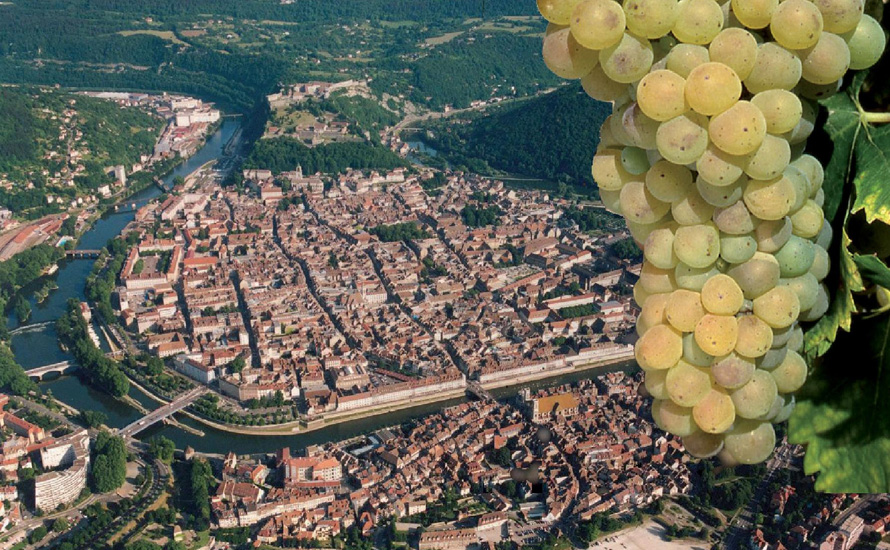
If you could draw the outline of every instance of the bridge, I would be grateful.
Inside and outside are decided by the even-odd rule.
[[[37,331],[47,326],[51,325],[55,323],[55,321],[47,321],[45,322],[35,323],[19,327],[9,332],[10,335],[14,335],[22,333],[27,332]]]
[[[65,252],[66,256],[70,258],[97,258],[101,255],[101,250],[89,249],[79,249],[77,250],[70,250]]]
[[[119,430],[119,435],[127,439],[132,438],[138,433],[161,421],[166,419],[175,413],[183,409],[209,390],[206,386],[200,386],[179,397],[175,400],[151,412],[141,419]]]
[[[79,365],[72,361],[64,361],[27,370],[24,372],[30,377],[41,381],[45,375],[52,373],[56,373],[60,375],[71,373],[79,369]]]
[[[482,386],[478,381],[468,381],[466,388],[467,393],[471,394],[481,400],[488,400],[495,401],[493,395],[484,388]]]

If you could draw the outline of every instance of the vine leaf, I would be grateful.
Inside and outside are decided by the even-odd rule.
[[[809,329],[805,335],[804,344],[804,352],[811,361],[816,358],[826,353],[836,339],[839,327],[849,332],[853,313],[857,312],[852,293],[864,290],[863,282],[853,257],[848,248],[851,242],[845,230],[841,232],[840,255],[837,265],[839,270],[836,287],[830,290],[831,302],[825,315]]]
[[[886,265],[875,255],[854,255],[853,259],[862,277],[880,286],[890,289],[890,268]]]
[[[888,176],[890,176],[890,127],[886,126],[878,128],[867,126],[862,126],[863,130],[859,133],[856,143],[855,154],[856,164],[858,171],[854,180],[854,184],[856,192],[852,210],[853,213],[863,210],[869,223],[879,220],[885,223],[890,223],[890,185],[888,185]]]
[[[836,341],[824,358],[823,367],[816,369],[798,397],[798,404],[789,422],[789,442],[808,445],[804,468],[807,474],[818,472],[816,490],[828,492],[880,493],[890,491],[890,418],[881,412],[890,409],[890,313],[873,317],[858,317],[852,322],[852,332],[839,334]]]
[[[847,93],[837,94],[822,102],[822,106],[828,111],[828,117],[824,124],[824,129],[830,139],[821,140],[823,144],[831,144],[830,159],[825,165],[825,176],[823,184],[825,199],[823,207],[827,220],[834,220],[841,206],[846,183],[851,179],[852,165],[854,161],[854,151],[862,126],[858,102],[858,95],[864,79],[857,76],[851,83]]]

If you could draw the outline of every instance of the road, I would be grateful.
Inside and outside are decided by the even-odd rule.
[[[209,390],[206,386],[198,386],[175,400],[151,412],[140,420],[130,424],[117,432],[126,439],[132,437],[136,434],[171,415],[183,409]]]

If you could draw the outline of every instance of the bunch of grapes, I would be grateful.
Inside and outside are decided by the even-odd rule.
[[[654,399],[651,415],[662,429],[681,437],[688,452],[697,457],[720,456],[725,462],[751,464],[766,460],[776,445],[773,424],[788,420],[794,405],[793,393],[803,385],[809,369],[801,353],[803,333],[799,323],[818,320],[828,309],[829,295],[823,281],[828,272],[832,228],[824,219],[823,166],[803,150],[817,118],[816,99],[838,92],[846,71],[870,68],[884,52],[885,34],[877,21],[864,13],[863,0],[615,0],[538,0],[539,11],[549,22],[543,46],[544,63],[560,78],[579,79],[586,93],[597,100],[614,102],[614,113],[605,121],[591,170],[606,208],[623,216],[645,259],[634,296],[641,308],[635,356],[646,375],[645,386]]]

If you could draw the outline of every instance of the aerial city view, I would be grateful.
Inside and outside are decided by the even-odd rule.
[[[890,549],[890,266],[890,86],[881,0],[142,0],[13,0],[0,2],[0,297],[7,322],[0,328],[0,550],[274,550],[286,548],[456,550],[851,550]]]

